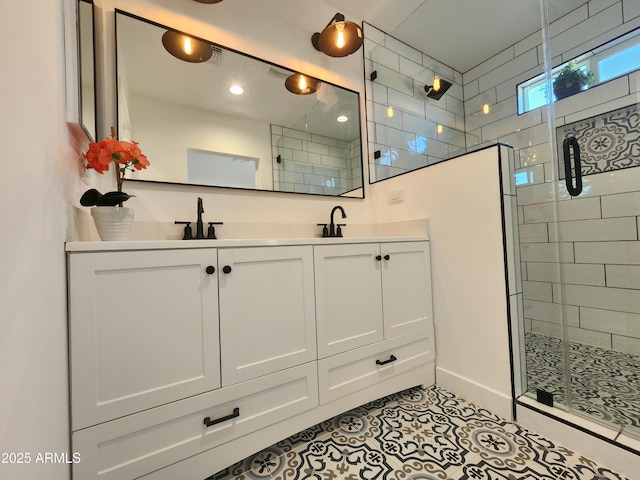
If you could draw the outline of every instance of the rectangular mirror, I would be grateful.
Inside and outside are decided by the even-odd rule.
[[[94,10],[93,0],[65,0],[63,4],[65,54],[66,115],[68,124],[80,128],[73,130],[92,141],[96,139],[97,122],[96,107],[96,87],[95,80],[96,64],[95,57]]]
[[[94,30],[94,9],[93,0],[78,0],[78,37],[80,84],[80,121],[83,128],[91,140],[96,140],[96,97],[95,74],[95,53]]]
[[[298,74],[281,66],[193,37],[185,41],[185,34],[116,9],[118,112],[118,138],[137,141],[152,164],[152,168],[126,175],[129,180],[223,187],[363,198],[359,94],[326,82]],[[179,51],[174,56],[167,49],[176,38]],[[185,51],[201,56],[204,61],[194,61]],[[234,85],[242,88],[242,93],[234,94],[229,90]],[[295,93],[302,88],[303,94]]]

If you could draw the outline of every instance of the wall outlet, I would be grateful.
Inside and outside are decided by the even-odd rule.
[[[388,195],[388,201],[390,204],[395,203],[399,203],[404,201],[404,190],[394,190],[396,191],[389,192]]]

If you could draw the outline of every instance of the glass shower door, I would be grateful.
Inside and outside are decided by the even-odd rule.
[[[545,167],[546,188],[539,189],[540,199],[526,203],[521,229],[527,241],[521,247],[526,263],[525,297],[539,299],[529,303],[537,312],[529,310],[530,326],[526,334],[528,390],[544,403],[548,402],[635,436],[640,436],[640,169],[640,133],[640,33],[633,29],[640,13],[640,1],[623,0],[598,7],[592,2],[586,3],[543,30],[545,47],[546,73],[542,89],[548,102],[550,161]],[[541,0],[543,18],[552,6],[552,1]],[[570,81],[574,83],[574,92],[565,91]]]

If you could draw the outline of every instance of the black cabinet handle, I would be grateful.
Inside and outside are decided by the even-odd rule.
[[[203,422],[207,427],[211,427],[212,426],[234,418],[239,417],[240,413],[240,411],[238,407],[234,408],[234,409],[232,414],[212,420],[208,417],[204,418]]]
[[[385,256],[384,254],[384,259],[387,260],[389,260],[390,259],[390,255],[386,254]]]
[[[206,267],[206,273],[210,275],[214,273],[215,273],[215,267],[210,265]]]
[[[223,272],[226,274],[230,273],[232,270],[231,266],[227,265],[223,267]]]
[[[579,196],[583,189],[582,180],[580,150],[578,140],[574,137],[569,137],[564,139],[563,144],[563,157],[564,163],[565,181],[567,190],[571,196]],[[573,184],[573,180],[571,172],[571,151],[573,152],[575,179],[575,185]]]
[[[381,261],[382,260],[382,256],[380,255],[378,255],[374,258],[378,261]]]
[[[395,361],[398,359],[394,356],[396,355],[391,355],[389,359],[387,360],[382,361],[380,360],[376,360],[376,364],[379,365],[384,365]]]

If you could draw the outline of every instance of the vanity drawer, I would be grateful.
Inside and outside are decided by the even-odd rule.
[[[318,365],[320,404],[325,404],[396,375],[424,365],[435,360],[433,327],[429,327],[413,333],[393,338],[347,352],[319,360]]]
[[[73,466],[73,479],[133,479],[295,415],[318,406],[317,374],[316,363],[312,362],[293,368],[176,402],[75,432],[72,437],[73,451],[80,453],[82,461]],[[208,417],[212,425],[207,427],[204,420]]]

